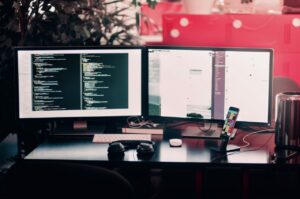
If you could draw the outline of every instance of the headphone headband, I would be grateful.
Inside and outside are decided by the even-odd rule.
[[[118,140],[120,141],[115,141],[109,144],[110,145],[112,145],[116,143],[120,143],[123,144],[126,149],[136,149],[139,144],[143,143],[147,143],[152,145],[156,144],[152,141],[146,140]]]

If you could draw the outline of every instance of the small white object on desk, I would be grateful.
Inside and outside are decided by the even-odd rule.
[[[182,144],[182,140],[181,139],[173,138],[175,139],[170,139],[169,142],[170,146],[175,147],[180,147]]]

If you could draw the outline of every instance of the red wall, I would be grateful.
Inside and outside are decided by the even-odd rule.
[[[163,44],[170,45],[206,46],[227,47],[249,47],[270,48],[274,48],[274,76],[287,78],[298,84],[300,87],[300,15],[245,15],[241,14],[227,15],[199,15],[177,14],[167,14],[163,16]]]

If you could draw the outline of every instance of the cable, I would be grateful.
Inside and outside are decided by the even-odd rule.
[[[255,151],[259,150],[266,146],[274,135],[273,133],[268,139],[262,146],[255,148],[247,150],[241,151],[242,152]]]
[[[134,117],[128,117],[127,119],[127,123],[130,128],[144,128],[142,127],[149,128],[153,128],[157,126],[159,124],[154,123],[150,120],[144,120],[144,118],[142,117],[136,116],[132,116]]]
[[[264,144],[258,147],[252,149],[240,151],[237,151],[229,153],[224,154],[217,157],[211,160],[211,162],[213,162],[224,157],[226,157],[236,154],[238,154],[246,152],[256,151],[261,149],[267,145],[270,141],[271,139],[274,135],[273,133]],[[264,129],[266,130],[262,130],[258,131],[248,134],[242,138],[247,142],[244,143],[249,143],[249,145],[245,147],[245,145],[243,146],[241,146],[241,148],[245,148],[249,146],[250,144],[249,142],[244,139],[245,138],[246,138],[252,135],[262,133],[267,133],[272,132],[276,129]]]
[[[264,147],[265,147],[268,142],[269,144],[269,142],[273,136],[272,134],[267,141],[261,146],[256,148],[251,149],[242,151],[237,151],[229,153],[227,153],[223,155],[217,157],[211,160],[211,162],[213,162],[224,157],[227,157],[232,155],[239,154],[247,152],[255,151],[259,150]]]
[[[299,154],[299,152],[297,151],[293,153],[292,153],[283,159],[286,161],[290,160],[290,159]],[[281,158],[281,160],[282,160],[282,159]]]
[[[295,145],[286,145],[284,146],[276,146],[275,148],[275,152],[274,157],[275,157],[274,161],[276,162],[287,161],[294,157],[294,156],[298,155],[300,151],[300,147]],[[279,151],[280,152],[284,152],[282,151],[289,152],[294,151],[294,152],[286,156],[285,155],[283,156],[279,155],[281,156],[276,157]]]
[[[241,148],[245,148],[250,146],[252,144],[245,139],[248,137],[256,134],[265,133],[273,132],[276,130],[274,129],[263,129],[265,130],[261,130],[250,133],[246,135],[242,138],[242,141],[246,144],[242,146],[239,147]]]
[[[206,129],[203,128],[198,125],[196,126],[203,132],[209,132],[210,131],[212,126],[212,122],[209,122],[209,127]],[[204,125],[205,127],[205,122]]]
[[[246,125],[238,124],[238,129],[246,131],[253,131],[266,130],[270,128],[265,128],[254,126]]]

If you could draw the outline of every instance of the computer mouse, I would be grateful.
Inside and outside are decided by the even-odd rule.
[[[180,147],[182,144],[182,140],[181,139],[173,138],[174,139],[170,139],[169,142],[170,146],[175,147]]]
[[[137,147],[137,151],[138,155],[150,155],[154,153],[154,149],[153,144],[149,143],[142,143],[144,142],[140,143]]]

